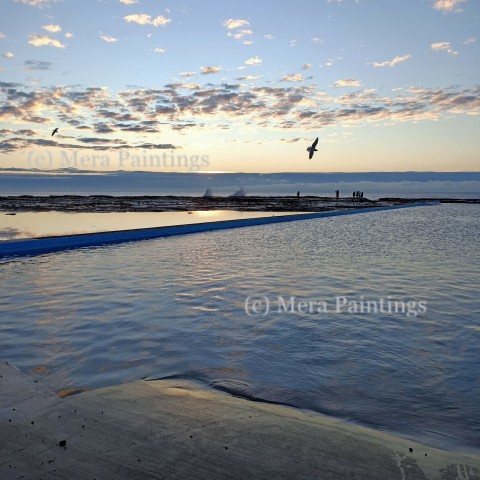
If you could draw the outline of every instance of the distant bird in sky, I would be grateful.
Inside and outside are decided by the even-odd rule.
[[[55,128],[52,133],[52,137],[58,132],[58,128]]]
[[[316,148],[316,147],[318,143],[318,136],[311,146],[307,147],[307,151],[309,152],[309,159],[312,159],[313,156],[315,151],[319,151]]]

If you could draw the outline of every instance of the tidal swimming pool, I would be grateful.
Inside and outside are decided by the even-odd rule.
[[[237,394],[313,410],[449,448],[478,448],[480,435],[480,337],[479,262],[480,207],[475,205],[440,205],[202,233],[119,245],[83,249],[0,262],[0,356],[55,390],[94,388],[147,377],[184,376]],[[394,311],[380,307],[381,300],[395,302],[406,307]],[[298,307],[312,301],[327,308],[313,309]],[[361,302],[370,302],[370,311],[360,311]],[[349,301],[338,311],[337,298]],[[406,315],[411,301],[416,314]],[[419,311],[420,302],[424,302],[427,311]]]

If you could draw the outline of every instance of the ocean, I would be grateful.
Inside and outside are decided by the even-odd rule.
[[[299,191],[301,195],[333,196],[338,188],[342,197],[351,196],[354,191],[364,192],[364,196],[371,199],[377,199],[381,197],[432,197],[480,198],[480,172],[376,172],[354,173],[215,173],[211,172],[195,173],[132,172],[124,171],[100,172],[65,169],[48,172],[25,171],[17,169],[0,169],[0,195],[60,195],[64,194],[91,195],[184,195],[201,196],[207,193],[216,196],[243,195],[273,195],[293,196]]]
[[[0,355],[57,392],[90,389],[143,378],[183,377],[248,398],[281,403],[397,434],[443,448],[473,450],[480,449],[480,299],[478,295],[480,284],[480,205],[446,204],[252,227],[63,252],[0,262]]]

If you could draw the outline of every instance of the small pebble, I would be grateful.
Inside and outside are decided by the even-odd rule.
[[[61,447],[65,447],[66,445],[66,440],[61,440],[58,445]]]
[[[413,448],[410,447],[409,450],[411,452],[413,452]]]

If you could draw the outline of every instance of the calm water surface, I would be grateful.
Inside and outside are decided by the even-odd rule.
[[[71,388],[93,388],[146,377],[185,376],[234,393],[306,408],[448,448],[480,449],[480,248],[480,205],[440,205],[221,231],[90,249],[83,249],[0,263],[0,356],[56,390]],[[336,297],[344,297],[351,302],[389,300],[418,302],[409,317],[406,313],[336,311]],[[324,309],[282,311],[281,296],[288,305],[289,298],[315,302]],[[250,316],[245,312],[245,299],[254,295],[260,312],[265,296],[270,302],[270,313]],[[419,301],[425,302],[428,311],[415,316]]]
[[[200,223],[277,215],[289,215],[293,212],[257,212],[214,210],[206,210],[202,211],[152,212],[75,213],[53,211],[43,212],[19,212],[15,214],[0,212],[0,241],[51,236],[55,236],[136,229]]]

